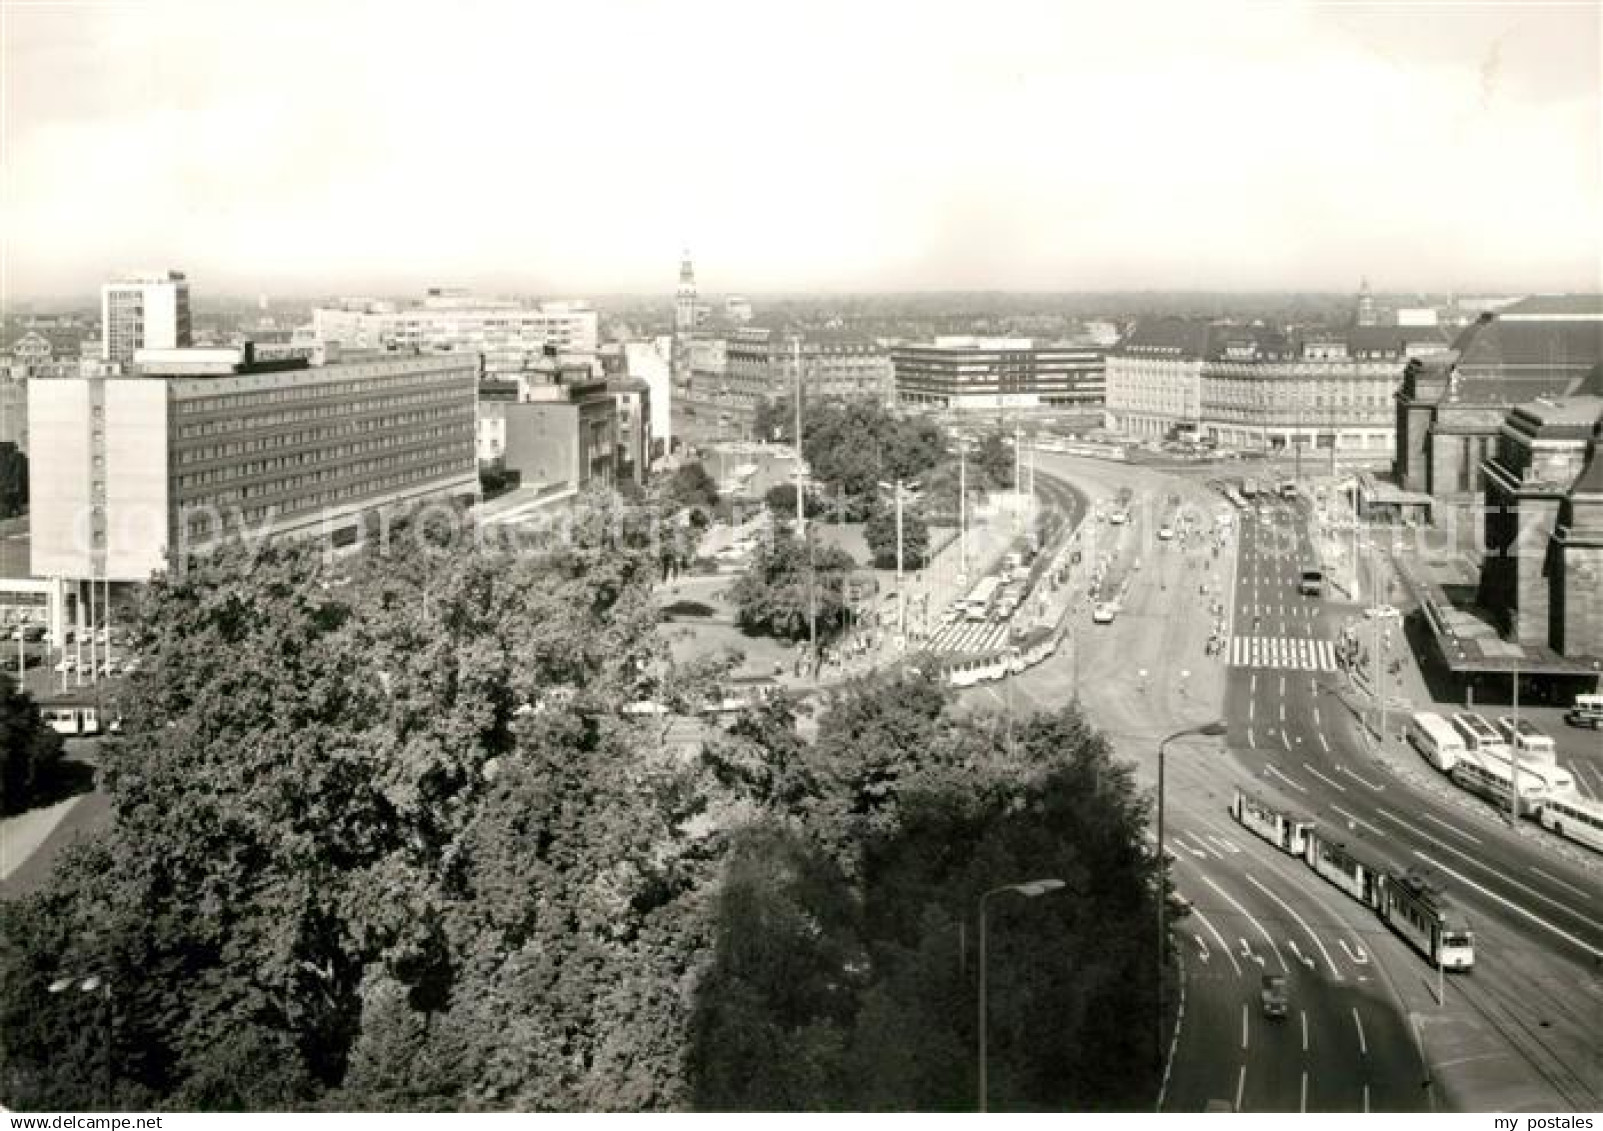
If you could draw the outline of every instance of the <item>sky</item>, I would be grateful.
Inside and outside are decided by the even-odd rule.
[[[687,247],[706,292],[934,290],[1355,290],[1362,276],[1379,292],[1603,290],[1603,3],[1098,3],[1069,0],[807,0],[590,0],[440,3],[0,0],[0,284],[9,298],[89,292],[124,269],[179,268],[199,293],[400,294],[438,283],[547,295],[670,291]]]

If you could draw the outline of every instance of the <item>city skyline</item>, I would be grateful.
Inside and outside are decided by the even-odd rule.
[[[1598,6],[1148,4],[1137,11],[1006,3],[978,27],[956,6],[849,10],[827,3],[781,23],[720,3],[662,6],[621,2],[560,11],[467,3],[447,23],[354,3],[323,11],[296,5],[3,6],[6,298],[86,293],[132,265],[177,266],[213,294],[409,293],[443,281],[487,291],[642,294],[668,290],[680,251],[691,248],[706,293],[1006,291],[1349,291],[1366,275],[1379,293],[1597,290],[1600,271]]]

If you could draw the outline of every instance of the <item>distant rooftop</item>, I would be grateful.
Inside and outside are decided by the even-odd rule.
[[[1527,297],[1502,308],[1497,313],[1498,319],[1506,321],[1520,321],[1562,318],[1575,318],[1603,322],[1603,294],[1584,294],[1544,294]]]

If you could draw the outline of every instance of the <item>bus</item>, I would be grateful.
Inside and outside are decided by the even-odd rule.
[[[1499,716],[1496,721],[1499,729],[1507,738],[1520,757],[1522,764],[1528,759],[1538,763],[1553,765],[1556,761],[1556,746],[1553,739],[1538,729],[1527,719],[1508,716]]]
[[[1449,775],[1455,784],[1490,801],[1505,811],[1510,805],[1510,783],[1513,777],[1513,767],[1508,757],[1487,751],[1471,752],[1458,759]],[[1522,765],[1519,769],[1519,802],[1516,812],[1534,816],[1538,808],[1552,794],[1573,791],[1574,779],[1570,771],[1557,767],[1527,767]]]
[[[1317,565],[1306,565],[1300,571],[1298,589],[1299,595],[1310,596],[1322,596],[1324,589],[1324,571]]]
[[[40,715],[46,725],[59,734],[66,736],[87,736],[99,734],[101,730],[98,707],[93,704],[64,699],[63,700],[42,702],[39,706]]]
[[[1458,712],[1453,715],[1451,721],[1462,737],[1467,750],[1472,753],[1488,752],[1506,758],[1510,752],[1510,746],[1504,738],[1484,717],[1472,712]]]
[[[1450,772],[1459,758],[1463,757],[1467,749],[1464,740],[1456,728],[1440,715],[1429,712],[1417,712],[1411,715],[1406,732],[1407,739],[1433,767],[1442,772]]]
[[[1538,812],[1538,819],[1543,826],[1555,834],[1603,853],[1603,803],[1570,792],[1552,794],[1544,800]]]
[[[1000,585],[1000,579],[995,576],[987,576],[977,583],[964,602],[964,618],[971,621],[986,621],[989,616]]]
[[[1258,486],[1256,480],[1252,478],[1246,478],[1243,482],[1240,491],[1241,495],[1247,500],[1251,500],[1255,498],[1258,492]]]

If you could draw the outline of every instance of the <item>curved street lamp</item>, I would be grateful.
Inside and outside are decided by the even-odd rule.
[[[1157,1010],[1156,1037],[1157,1060],[1160,1065],[1163,1057],[1164,982],[1166,950],[1166,910],[1167,894],[1164,835],[1165,761],[1166,748],[1170,742],[1189,737],[1222,737],[1228,733],[1228,726],[1222,721],[1216,721],[1174,732],[1163,739],[1158,746],[1157,818],[1156,825],[1158,874],[1157,879]]]
[[[1001,886],[982,893],[979,903],[979,944],[978,1063],[979,1085],[978,1110],[984,1113],[987,1109],[988,1098],[987,1075],[987,902],[992,896],[1005,893],[1015,893],[1030,899],[1064,888],[1066,882],[1056,878],[1044,878],[1025,882]]]

